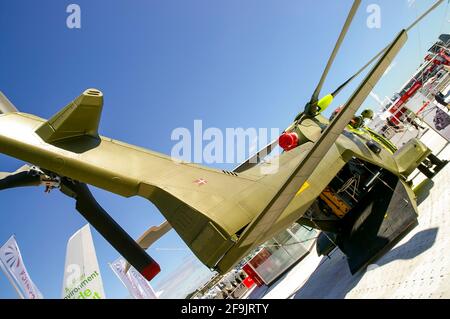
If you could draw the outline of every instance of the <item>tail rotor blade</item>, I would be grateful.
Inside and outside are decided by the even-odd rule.
[[[68,196],[75,198],[77,211],[110,243],[126,260],[148,280],[150,280],[160,272],[160,266],[129,236],[127,232],[120,227],[99,204],[95,199],[86,184],[62,178],[61,183],[61,191]]]
[[[12,188],[31,186],[39,186],[41,183],[41,179],[39,175],[34,173],[27,164],[16,171],[12,173],[8,173],[0,172],[0,190]]]

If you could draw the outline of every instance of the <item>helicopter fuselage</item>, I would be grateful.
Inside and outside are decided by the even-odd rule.
[[[271,166],[275,162],[263,162],[240,174],[207,168],[202,166],[176,161],[167,156],[105,137],[94,139],[88,136],[78,137],[51,144],[44,141],[35,131],[46,121],[35,116],[23,113],[11,113],[0,116],[0,152],[33,164],[59,175],[89,184],[126,197],[139,196],[149,199],[156,205],[179,234],[206,265],[224,271],[239,261],[242,256],[226,255],[239,236],[241,231],[267,203],[271,193],[270,189],[283,182],[283,165],[290,165],[288,158],[304,155],[313,142],[306,142],[321,132],[326,124],[318,124],[318,120],[307,120],[298,125],[297,129],[302,135],[303,143],[289,153],[289,157],[282,154],[277,160],[281,170],[264,174],[265,166]],[[330,183],[349,162],[356,159],[388,171],[402,178],[411,171],[429,154],[429,150],[422,145],[415,157],[410,156],[407,164],[403,158],[401,161],[381,146],[377,153],[368,146],[369,138],[345,131],[337,140],[322,160],[318,164],[316,169],[271,229],[267,236],[247,249],[249,250],[260,244],[301,218],[321,195]],[[210,223],[211,230],[221,235],[215,237],[211,234],[211,247],[203,242],[201,248],[198,242],[202,238],[202,231],[191,227],[190,215],[192,210],[198,215],[192,225]],[[239,179],[235,189],[231,190],[218,179],[215,184],[215,176],[225,174],[230,179]],[[179,167],[190,167],[189,173],[182,176],[177,175],[177,187],[170,181]],[[180,212],[181,202],[168,203],[177,198],[181,198],[190,208]],[[194,183],[197,179],[209,176],[207,185],[198,185]],[[201,191],[208,200],[208,205],[195,193]],[[319,122],[326,123],[321,116]]]

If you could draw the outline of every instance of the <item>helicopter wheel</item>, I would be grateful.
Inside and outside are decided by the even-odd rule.
[[[420,164],[418,167],[418,170],[428,178],[431,179],[434,177],[435,173],[431,171],[429,167],[425,166],[424,164]]]

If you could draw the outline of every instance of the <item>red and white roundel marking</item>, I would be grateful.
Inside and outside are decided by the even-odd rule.
[[[208,184],[206,183],[208,182],[204,179],[201,178],[196,180],[193,182],[200,186]]]

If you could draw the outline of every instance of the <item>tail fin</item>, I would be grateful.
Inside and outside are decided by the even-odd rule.
[[[17,108],[13,105],[5,95],[0,91],[0,114],[12,113],[13,112],[18,112]]]
[[[36,132],[42,139],[48,143],[52,144],[59,141],[76,137],[89,136],[99,140],[98,130],[103,104],[103,95],[99,90],[93,89],[89,89],[85,91],[81,95],[46,122],[39,127]]]

